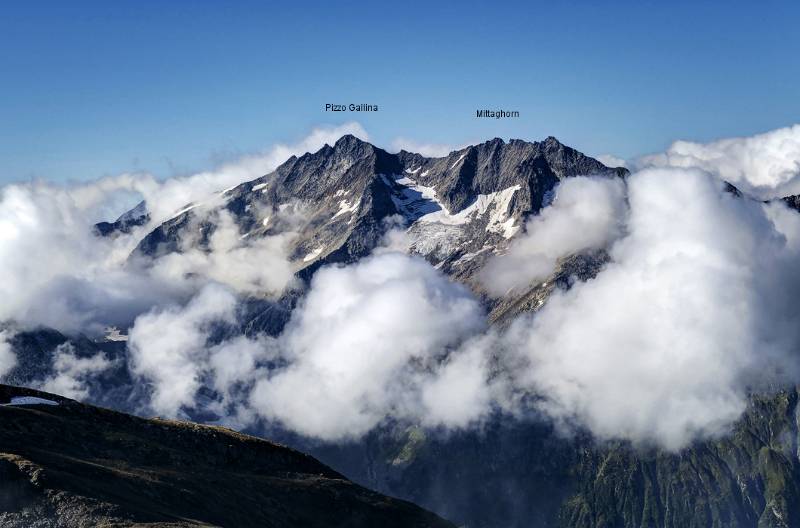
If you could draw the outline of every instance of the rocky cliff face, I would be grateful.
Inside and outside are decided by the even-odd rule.
[[[0,525],[8,527],[166,526],[283,526],[446,527],[454,525],[409,503],[372,492],[353,483],[311,457],[288,448],[221,428],[182,422],[142,419],[40,392],[0,384]]]

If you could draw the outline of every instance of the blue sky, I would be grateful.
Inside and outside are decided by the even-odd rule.
[[[198,170],[281,141],[296,141],[316,125],[358,120],[377,144],[387,146],[398,135],[421,142],[459,144],[498,137],[535,140],[551,135],[587,153],[628,157],[664,149],[674,139],[701,140],[756,133],[800,122],[800,53],[796,25],[800,17],[800,2],[548,2],[271,3],[267,2],[20,2],[3,4],[0,25],[0,182],[40,177],[55,180],[81,180],[132,170],[148,170],[162,177]],[[326,114],[326,103],[377,103],[381,111],[369,114]],[[497,121],[475,118],[475,109],[484,107],[520,110],[521,118]]]

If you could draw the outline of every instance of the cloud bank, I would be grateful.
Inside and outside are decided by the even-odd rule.
[[[750,194],[763,199],[776,198],[800,193],[800,125],[794,125],[750,137],[730,138],[704,144],[686,141],[676,141],[663,153],[643,157],[636,162],[638,169],[650,166],[663,167],[699,168],[735,185]]]
[[[40,383],[38,389],[78,400],[83,400],[89,396],[88,382],[92,377],[109,369],[113,363],[102,352],[90,357],[79,357],[71,343],[67,342],[56,348],[53,361],[53,374],[49,376]]]
[[[263,414],[307,435],[331,439],[357,437],[367,432],[387,417],[420,417],[420,398],[425,399],[424,421],[444,421],[464,424],[473,416],[464,412],[462,417],[451,415],[439,406],[453,407],[453,403],[431,397],[444,391],[463,406],[480,397],[474,393],[483,389],[483,383],[465,383],[457,373],[465,360],[474,368],[480,365],[456,352],[442,365],[450,349],[483,329],[485,321],[481,307],[465,287],[452,282],[422,259],[395,253],[384,253],[351,266],[325,268],[314,277],[310,292],[279,340],[279,346],[287,365],[273,371],[267,379],[258,380],[250,402]]]
[[[178,414],[181,407],[212,409],[239,426],[264,418],[307,436],[333,441],[356,438],[387,421],[400,420],[432,427],[467,428],[498,412],[519,416],[534,412],[549,415],[564,432],[585,427],[600,439],[624,439],[678,449],[695,439],[723,435],[744,410],[750,390],[797,379],[795,350],[800,342],[797,298],[800,286],[794,270],[800,247],[800,216],[780,203],[765,204],[727,193],[722,182],[700,170],[651,169],[634,174],[626,181],[602,178],[575,178],[563,182],[553,203],[529,223],[525,234],[491,264],[484,280],[515,286],[546,278],[563,256],[605,246],[611,259],[595,278],[556,290],[537,314],[523,314],[506,330],[488,330],[482,307],[474,296],[421,259],[386,249],[353,265],[321,268],[284,332],[276,338],[233,338],[209,345],[209,321],[232,321],[233,295],[196,297],[186,308],[140,317],[131,333],[132,349],[149,356],[149,367],[136,370],[155,384],[154,407],[165,414]],[[204,382],[219,395],[205,404],[196,396]]]
[[[389,251],[350,266],[322,268],[314,278],[310,290],[283,333],[275,338],[238,336],[214,344],[209,342],[214,324],[234,321],[236,297],[220,286],[207,287],[185,307],[173,307],[139,316],[129,334],[133,372],[147,380],[153,388],[151,406],[159,413],[177,417],[183,408],[213,410],[226,416],[226,421],[245,425],[259,416],[310,436],[331,440],[359,437],[387,419],[419,420],[431,425],[465,426],[485,413],[488,400],[485,365],[479,348],[462,351],[457,347],[486,328],[481,305],[465,287],[452,282],[420,258]],[[217,392],[216,400],[200,402],[196,396],[204,383]]]
[[[528,365],[522,378],[528,389],[545,398],[539,406],[559,422],[584,425],[601,438],[627,438],[678,449],[694,438],[721,435],[744,410],[748,390],[767,380],[787,380],[787,374],[795,375],[796,351],[800,338],[797,328],[798,304],[792,300],[800,291],[794,270],[798,255],[760,203],[738,198],[724,191],[721,182],[695,170],[660,169],[637,173],[629,179],[630,215],[626,235],[610,247],[611,262],[592,280],[576,283],[569,291],[557,290],[537,315],[519,318],[507,336],[506,349],[522,354]],[[797,219],[793,217],[790,225],[781,226],[797,238]]]
[[[0,320],[14,319],[24,325],[35,326],[39,324],[74,332],[92,328],[101,316],[113,323],[125,312],[152,305],[168,288],[159,288],[143,277],[127,274],[121,266],[133,245],[127,236],[115,240],[99,238],[93,234],[93,217],[105,194],[87,186],[69,188],[38,183],[8,186],[0,190],[0,272],[4,277],[0,289],[4,301],[0,307]]]
[[[288,231],[272,236],[259,237],[252,240],[243,237],[232,215],[225,209],[217,210],[197,211],[191,220],[187,232],[194,235],[181,239],[181,251],[169,253],[156,259],[149,273],[168,283],[179,283],[187,279],[202,283],[213,281],[229,286],[238,292],[248,294],[268,294],[277,296],[296,281],[288,250],[288,244],[295,236],[294,232]],[[207,245],[197,243],[205,234],[205,226],[213,224],[215,229],[208,237]]]
[[[596,159],[608,167],[627,167],[628,163],[625,159],[609,154],[604,154],[596,157]]]
[[[212,284],[205,287],[184,307],[176,305],[156,309],[138,317],[129,332],[130,365],[132,373],[150,380],[152,389],[150,405],[159,413],[169,416],[178,416],[181,407],[192,407],[210,358],[210,335],[216,325],[234,320],[237,298],[223,286]]]

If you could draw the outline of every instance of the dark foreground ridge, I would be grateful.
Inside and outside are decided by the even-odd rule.
[[[27,528],[110,526],[187,527],[191,526],[260,527],[360,527],[450,527],[454,525],[410,503],[381,495],[353,483],[310,456],[276,444],[218,427],[197,425],[193,423],[140,418],[29,389],[0,385],[0,526]],[[51,402],[37,402],[29,397],[42,398]]]

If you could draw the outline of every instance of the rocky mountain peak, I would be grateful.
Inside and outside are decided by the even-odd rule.
[[[375,147],[370,143],[359,138],[352,134],[346,134],[342,136],[335,142],[334,147],[337,151],[346,151],[344,152],[365,148],[374,149]]]
[[[516,201],[519,213],[536,213],[541,208],[543,195],[550,190],[563,178],[590,174],[599,175],[622,176],[624,170],[611,169],[596,160],[560,143],[557,139],[551,136],[540,142],[530,142],[514,139],[507,143],[499,138],[453,152],[445,158],[425,159],[406,157],[407,161],[422,167],[419,179],[424,185],[435,188],[440,201],[452,213],[457,213],[470,205],[478,195],[486,195],[516,186],[521,188]]]

